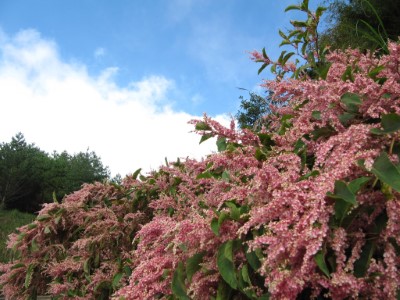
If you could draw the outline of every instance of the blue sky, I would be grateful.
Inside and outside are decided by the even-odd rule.
[[[145,0],[120,0],[116,1],[94,0],[69,1],[65,0],[0,0],[0,87],[0,108],[8,117],[1,122],[0,141],[7,141],[20,130],[29,142],[33,142],[46,151],[84,152],[88,147],[101,156],[104,164],[109,166],[113,174],[119,173],[123,175],[142,167],[146,170],[159,167],[165,156],[172,160],[180,156],[199,157],[215,149],[213,142],[198,146],[198,136],[190,134],[186,122],[205,113],[225,123],[237,112],[240,103],[239,96],[248,94],[237,87],[256,90],[262,79],[270,77],[267,71],[257,76],[258,65],[250,61],[247,51],[265,48],[272,58],[280,54],[278,29],[286,29],[293,14],[283,12],[285,8],[297,0]]]

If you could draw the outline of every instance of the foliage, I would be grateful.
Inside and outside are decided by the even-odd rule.
[[[5,296],[14,299],[25,299],[29,297],[35,299],[36,295],[47,294],[53,295],[54,299],[62,299],[70,297],[77,299],[108,299],[111,293],[126,282],[131,272],[130,252],[134,235],[139,226],[149,220],[151,213],[146,204],[147,199],[141,198],[141,193],[146,193],[148,197],[153,191],[146,191],[147,187],[142,188],[138,181],[131,184],[123,185],[103,184],[99,183],[86,185],[80,190],[67,196],[62,203],[45,204],[34,222],[20,228],[18,233],[10,235],[8,245],[15,255],[12,261],[0,267],[0,272],[5,272],[0,278],[0,285],[3,285],[3,292]]]
[[[33,144],[27,144],[23,135],[19,133],[8,143],[2,143],[0,146],[0,208],[11,209],[17,209],[21,211],[34,212],[38,211],[42,203],[51,201],[53,193],[59,198],[74,191],[79,189],[83,183],[90,183],[96,181],[100,181],[108,178],[108,169],[103,166],[98,156],[93,152],[82,152],[72,155],[65,152],[59,154],[55,152],[51,157]]]
[[[218,152],[200,161],[188,159],[167,164],[146,177],[140,175],[140,169],[121,184],[89,185],[69,196],[60,204],[49,204],[43,209],[34,223],[21,228],[19,234],[10,236],[9,247],[15,249],[15,261],[0,266],[0,281],[7,296],[20,298],[45,291],[55,298],[95,299],[109,296],[113,299],[393,299],[399,298],[400,238],[400,43],[388,42],[388,54],[377,56],[357,50],[336,51],[323,56],[329,67],[323,73],[317,68],[313,77],[295,64],[292,79],[285,78],[285,64],[280,63],[281,72],[277,80],[265,81],[263,87],[273,92],[273,100],[288,103],[266,117],[268,125],[257,131],[246,129],[236,130],[234,121],[228,129],[208,117],[191,122],[203,141],[216,137]],[[308,0],[303,0],[302,5],[290,7],[307,13],[309,24],[295,24],[311,34],[316,18],[308,9]],[[292,41],[294,46],[303,43],[316,43],[308,34],[297,32],[290,36],[300,35],[301,42]],[[307,48],[309,65],[314,68],[312,56],[316,54]],[[254,56],[268,57],[264,51]],[[126,266],[130,272],[122,273]]]
[[[10,259],[9,255],[11,254],[7,251],[6,246],[7,236],[15,231],[15,229],[22,226],[32,222],[35,218],[35,216],[31,214],[26,213],[22,213],[16,210],[7,211],[5,210],[0,210],[0,262],[6,263]]]
[[[361,50],[382,48],[387,50],[386,43],[388,39],[395,41],[400,35],[400,21],[398,17],[400,13],[400,3],[396,0],[355,0],[349,1],[335,0],[330,3],[328,11],[329,12],[330,26],[323,34],[321,38],[325,44],[327,44],[333,49],[357,48]]]
[[[253,92],[249,92],[250,99],[244,99],[242,95],[240,98],[241,100],[240,109],[235,116],[238,122],[239,128],[245,128],[257,130],[261,129],[262,125],[262,118],[266,115],[272,113],[272,107],[275,103],[271,99],[271,95],[264,97],[257,94]]]

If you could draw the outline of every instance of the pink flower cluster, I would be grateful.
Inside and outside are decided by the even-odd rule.
[[[400,44],[390,43],[390,54],[379,57],[354,50],[332,53],[327,57],[331,65],[325,80],[294,80],[266,81],[263,86],[273,91],[276,100],[287,101],[289,105],[275,109],[262,131],[236,130],[233,122],[228,129],[208,117],[191,122],[203,137],[216,137],[219,151],[201,161],[191,160],[172,162],[140,180],[128,176],[121,186],[106,184],[90,185],[64,199],[63,203],[46,205],[34,223],[20,229],[20,235],[10,236],[9,246],[19,255],[14,262],[0,266],[0,282],[7,297],[21,298],[34,292],[88,299],[106,293],[113,299],[234,299],[259,299],[268,296],[272,299],[365,299],[397,299],[400,286],[400,195],[394,182],[376,171],[381,153],[386,153],[391,165],[391,176],[400,176],[399,166],[400,144],[398,130],[375,135],[371,130],[384,128],[382,117],[390,113],[400,114]],[[255,51],[252,56],[259,61],[266,58]]]

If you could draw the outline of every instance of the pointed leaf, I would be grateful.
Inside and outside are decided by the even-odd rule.
[[[362,104],[361,99],[360,99],[359,95],[352,93],[345,93],[341,98],[342,103],[344,103],[346,107],[348,112],[353,113],[357,113],[360,105]]]
[[[190,299],[187,295],[186,291],[186,287],[184,283],[184,269],[183,264],[181,261],[174,273],[172,281],[171,288],[173,293],[178,299],[183,300],[190,300]]]
[[[200,144],[212,137],[215,135],[212,133],[207,133],[203,135],[202,136],[199,143]]]
[[[377,128],[372,128],[370,131],[371,133],[379,135],[392,133],[398,131],[400,128],[400,115],[394,113],[390,113],[390,114],[383,115],[381,121],[382,130]]]
[[[217,256],[217,263],[221,276],[230,287],[237,290],[238,282],[236,276],[236,272],[235,267],[233,261],[233,241],[231,240],[222,244],[219,248]]]
[[[203,252],[199,253],[197,253],[188,259],[186,263],[186,273],[188,281],[191,282],[192,277],[197,271],[201,269],[200,263],[202,262],[203,258],[205,253]]]
[[[380,156],[376,159],[372,167],[372,168],[371,172],[375,175],[383,182],[387,184],[397,191],[400,192],[400,174],[399,170],[390,160],[385,152],[382,152]]]
[[[328,192],[327,195],[332,198],[337,199],[341,199],[351,204],[355,205],[357,204],[355,194],[353,193],[345,182],[338,180],[336,182],[335,180],[334,194]]]
[[[328,268],[326,264],[324,254],[322,250],[321,250],[319,251],[318,251],[314,258],[317,264],[317,265],[324,274],[328,277],[330,277],[330,273]]]
[[[218,152],[222,152],[226,150],[227,146],[226,138],[225,137],[222,137],[218,138],[216,143],[217,145]]]

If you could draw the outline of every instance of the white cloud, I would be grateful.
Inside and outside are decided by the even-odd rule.
[[[22,132],[29,143],[33,142],[42,149],[48,152],[66,150],[70,153],[85,151],[88,147],[100,156],[104,164],[109,166],[113,174],[119,173],[123,175],[133,172],[140,167],[147,171],[158,168],[164,161],[165,156],[171,160],[186,156],[199,158],[215,149],[214,143],[208,141],[198,146],[199,136],[190,132],[193,128],[186,123],[193,118],[201,117],[175,111],[168,105],[173,101],[168,98],[169,91],[176,88],[173,81],[162,76],[149,76],[122,88],[113,79],[114,73],[119,72],[117,68],[107,68],[97,77],[90,76],[84,64],[70,63],[60,58],[55,42],[42,38],[38,32],[31,30],[24,30],[8,38],[3,32],[0,39],[0,109],[1,113],[0,124],[0,141],[9,141],[18,131]],[[220,120],[225,121],[223,115]]]

